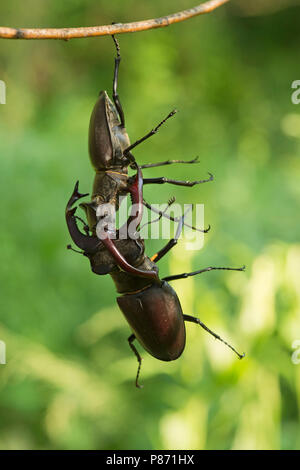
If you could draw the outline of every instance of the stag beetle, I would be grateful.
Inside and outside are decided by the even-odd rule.
[[[177,160],[139,166],[131,152],[132,149],[155,133],[163,123],[173,115],[174,110],[157,126],[145,136],[131,145],[125,127],[124,114],[117,91],[118,72],[121,59],[117,40],[113,37],[117,49],[113,85],[113,104],[105,91],[101,92],[91,117],[89,132],[89,151],[92,164],[96,172],[91,202],[79,204],[86,212],[88,224],[75,215],[76,210],[75,203],[89,194],[78,193],[78,181],[67,204],[65,213],[68,229],[73,241],[83,251],[75,250],[68,244],[68,248],[81,253],[89,259],[92,271],[99,275],[110,274],[120,295],[117,299],[118,304],[133,332],[127,340],[138,361],[138,367],[135,383],[137,387],[141,387],[138,382],[142,359],[133,342],[135,338],[155,358],[165,361],[176,360],[182,353],[185,346],[185,321],[197,323],[208,332],[231,348],[241,360],[244,355],[237,352],[234,348],[206,326],[200,319],[183,313],[178,296],[168,282],[214,270],[225,270],[242,271],[246,268],[210,267],[188,273],[159,278],[157,263],[164,256],[176,245],[184,224],[185,214],[178,220],[176,235],[160,250],[150,258],[145,253],[145,244],[138,231],[143,213],[143,205],[147,205],[143,198],[143,185],[152,183],[156,184],[169,183],[184,186],[191,186],[212,180],[212,175],[206,180],[189,182],[172,180],[165,178],[143,178],[142,169],[174,163],[194,163],[195,159],[189,162]],[[130,236],[125,239],[119,237],[120,230],[110,228],[100,223],[99,208],[108,203],[118,209],[118,197],[129,193],[133,204],[131,213],[125,227]],[[85,235],[80,231],[77,224],[78,219],[84,223]],[[133,177],[128,176],[128,166],[137,171]],[[128,229],[133,221],[136,228],[133,235]]]
[[[118,209],[119,196],[127,195],[132,187],[133,179],[128,176],[128,166],[136,170],[137,164],[131,151],[140,144],[156,133],[165,122],[175,114],[176,110],[171,111],[159,124],[142,138],[131,144],[125,126],[125,117],[117,90],[118,82],[119,65],[121,60],[119,44],[114,36],[112,36],[116,47],[117,54],[115,61],[113,84],[113,104],[106,91],[101,91],[91,116],[89,130],[89,152],[91,163],[96,173],[93,184],[92,199],[90,203],[84,203],[80,206],[85,210],[89,227],[93,230],[97,225],[96,210],[98,205],[103,203],[112,204]],[[190,187],[213,180],[213,175],[209,172],[209,178],[196,181],[179,181],[163,177],[155,178],[143,178],[143,184],[161,184],[168,183],[173,185]],[[170,160],[152,164],[140,165],[141,169],[168,165],[176,163],[191,164],[198,163],[198,158],[189,161],[181,160]],[[152,210],[151,206],[143,200],[142,203]],[[162,216],[175,220],[170,216],[165,214]]]
[[[70,234],[76,245],[84,251],[79,253],[84,254],[90,260],[92,271],[97,274],[110,274],[115,284],[117,292],[121,294],[117,299],[118,304],[133,332],[128,338],[129,344],[136,356],[139,364],[135,382],[137,388],[141,387],[138,382],[142,359],[133,343],[135,339],[155,358],[165,361],[176,360],[182,353],[185,346],[185,321],[197,323],[208,332],[231,348],[241,358],[245,356],[237,352],[234,348],[206,326],[200,319],[183,313],[178,296],[168,282],[174,280],[185,278],[213,270],[229,270],[242,271],[246,268],[209,267],[197,271],[175,275],[159,279],[156,263],[176,245],[181,232],[184,221],[184,215],[180,220],[175,237],[168,242],[160,251],[150,258],[145,255],[144,248],[144,242],[141,238],[122,240],[118,239],[114,240],[110,239],[110,233],[102,234],[101,240],[96,236],[84,235],[78,230],[75,213],[76,209],[72,205],[87,194],[79,194],[77,181],[72,195],[68,202],[66,209],[66,218]],[[127,224],[136,216],[138,226],[142,217],[141,188],[142,184],[141,170],[139,169],[135,184],[137,190],[133,199],[134,204],[140,203],[141,210],[136,215],[130,214]]]

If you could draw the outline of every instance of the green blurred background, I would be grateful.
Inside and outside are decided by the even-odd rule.
[[[200,156],[199,166],[176,166],[146,170],[148,176],[204,178],[209,170],[215,175],[215,182],[188,189],[168,185],[145,187],[147,201],[159,204],[174,195],[179,203],[205,203],[205,223],[213,226],[201,251],[185,251],[183,241],[159,264],[162,276],[217,265],[247,266],[246,273],[216,271],[173,283],[186,313],[195,315],[248,355],[239,362],[229,349],[192,324],[187,325],[187,348],[180,359],[172,363],[158,362],[139,347],[144,359],[141,375],[142,391],[134,388],[137,362],[126,342],[130,331],[115,302],[115,291],[111,278],[92,275],[87,260],[65,249],[69,239],[64,219],[65,204],[77,178],[84,193],[91,189],[93,172],[88,159],[87,137],[90,114],[100,89],[111,91],[114,51],[111,37],[62,41],[0,41],[0,79],[7,83],[7,105],[0,105],[1,202],[0,339],[7,344],[7,365],[0,365],[0,449],[299,449],[300,365],[292,364],[292,342],[300,338],[300,291],[299,196],[300,108],[291,103],[291,82],[299,78],[299,1],[236,1],[209,14],[168,28],[119,36],[122,55],[119,91],[126,114],[127,129],[133,141],[143,135],[175,106],[180,112],[154,137],[134,152],[139,163]],[[11,0],[0,5],[1,25],[23,27],[58,27],[106,24],[157,17],[193,6],[193,1],[107,1]],[[147,253],[153,254],[165,241],[147,241]]]

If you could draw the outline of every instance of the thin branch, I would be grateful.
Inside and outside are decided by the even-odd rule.
[[[214,10],[220,6],[228,2],[230,0],[210,0],[193,8],[165,16],[160,18],[122,24],[118,23],[110,25],[88,27],[68,28],[61,28],[57,29],[51,28],[22,29],[16,28],[0,27],[0,38],[13,39],[57,39],[68,40],[74,38],[79,38],[94,37],[108,35],[143,31],[163,27],[186,20],[199,15],[208,13]]]

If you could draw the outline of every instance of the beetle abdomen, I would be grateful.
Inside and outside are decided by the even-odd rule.
[[[109,98],[106,92],[102,90],[95,105],[91,116],[89,128],[89,152],[92,165],[96,171],[111,169],[117,169],[117,167],[124,168],[123,152],[130,144],[129,138],[125,128],[120,125],[119,119],[116,108]]]
[[[148,288],[140,292],[125,295],[117,298],[118,304],[136,337],[143,347],[153,356],[158,359],[165,361],[169,361],[177,359],[183,352],[185,345],[185,328],[182,309],[176,293],[168,283],[163,282],[161,286],[153,284]]]
[[[91,116],[89,130],[89,151],[92,165],[97,170],[113,165],[113,147],[110,126],[107,117],[107,102],[108,98],[106,93],[102,91],[95,105]]]

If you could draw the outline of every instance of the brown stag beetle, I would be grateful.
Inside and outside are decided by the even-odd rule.
[[[78,193],[78,181],[66,208],[66,218],[70,234],[76,245],[83,250],[82,254],[89,258],[93,272],[97,274],[105,274],[109,271],[106,266],[110,266],[109,272],[115,284],[117,292],[121,294],[117,301],[120,308],[131,328],[132,332],[128,339],[130,346],[138,360],[138,368],[135,383],[137,388],[141,388],[138,382],[142,359],[133,343],[135,339],[154,357],[163,361],[171,361],[177,359],[182,353],[185,347],[185,321],[193,322],[198,324],[217,339],[223,342],[237,354],[240,359],[244,357],[244,354],[240,354],[228,343],[210,329],[198,318],[183,314],[178,296],[168,282],[174,280],[185,278],[213,270],[226,270],[243,271],[245,267],[240,268],[218,267],[210,267],[192,272],[166,277],[160,280],[156,263],[161,259],[176,245],[184,223],[184,215],[180,220],[175,237],[168,242],[162,249],[150,258],[144,253],[144,241],[140,238],[131,239],[111,240],[108,233],[100,239],[96,236],[83,235],[78,229],[75,214],[76,208],[72,207],[74,203],[86,195]],[[131,215],[128,220],[128,225],[134,216],[138,227],[142,217],[143,205],[140,204],[141,211],[136,215]],[[141,186],[142,178],[140,174],[136,184]],[[142,197],[141,191],[136,191],[137,199]],[[139,202],[134,199],[134,204]]]
[[[101,91],[91,116],[89,130],[89,153],[91,162],[96,174],[94,179],[91,202],[80,204],[86,213],[89,228],[95,235],[95,228],[97,224],[96,209],[101,204],[113,204],[118,210],[119,198],[128,194],[133,186],[133,178],[128,176],[128,166],[136,170],[137,164],[131,151],[140,144],[156,133],[165,122],[176,113],[176,109],[172,111],[159,124],[142,138],[131,144],[125,127],[125,119],[123,110],[117,90],[118,82],[119,65],[121,60],[119,44],[114,36],[112,36],[116,47],[117,54],[115,61],[113,84],[113,103],[110,99],[106,91]],[[179,181],[163,177],[155,178],[143,178],[143,184],[161,184],[168,183],[173,185],[190,187],[213,180],[213,175],[209,172],[209,178],[196,181]],[[191,164],[198,163],[198,158],[189,161],[181,160],[170,160],[151,164],[141,165],[141,169],[168,165],[176,163]],[[143,204],[150,209],[155,210],[143,199]],[[163,217],[173,220],[175,219],[163,213]],[[205,230],[197,230],[207,232],[210,227]]]
[[[150,258],[145,253],[144,241],[140,235],[139,229],[142,218],[144,205],[152,209],[143,199],[143,185],[168,183],[184,186],[193,186],[213,179],[212,175],[206,180],[192,182],[172,180],[165,178],[143,178],[142,169],[174,163],[195,163],[196,159],[189,162],[174,160],[138,166],[131,150],[156,132],[163,123],[174,114],[174,110],[155,128],[144,137],[131,145],[125,127],[124,115],[117,91],[117,83],[120,58],[118,42],[114,39],[117,49],[113,86],[113,105],[106,92],[101,92],[93,111],[90,123],[89,140],[90,158],[96,172],[91,202],[79,204],[86,212],[88,224],[75,215],[76,210],[75,203],[88,194],[79,194],[77,182],[66,207],[66,221],[72,240],[82,251],[74,250],[86,256],[90,261],[92,271],[98,275],[110,274],[115,284],[117,292],[122,295],[116,299],[133,332],[128,339],[130,346],[137,358],[139,364],[135,384],[140,387],[138,381],[142,359],[133,342],[135,338],[155,358],[165,361],[176,360],[182,353],[185,346],[185,321],[195,322],[232,349],[240,358],[245,357],[211,330],[198,318],[183,314],[179,299],[168,282],[213,270],[226,270],[243,271],[246,267],[238,268],[208,267],[197,271],[170,276],[159,279],[157,262],[175,246],[185,223],[184,216],[177,220],[159,211],[159,215],[178,222],[177,234],[163,248]],[[118,211],[118,198],[129,193],[133,204],[131,213],[125,225],[128,235],[126,239],[119,236],[121,229],[111,228],[101,224],[98,210],[108,203]],[[78,218],[84,223],[85,235],[80,231],[77,225]],[[133,177],[127,176],[129,166],[137,171]],[[129,229],[133,222],[135,229],[133,234]],[[73,249],[69,244],[68,248]]]

